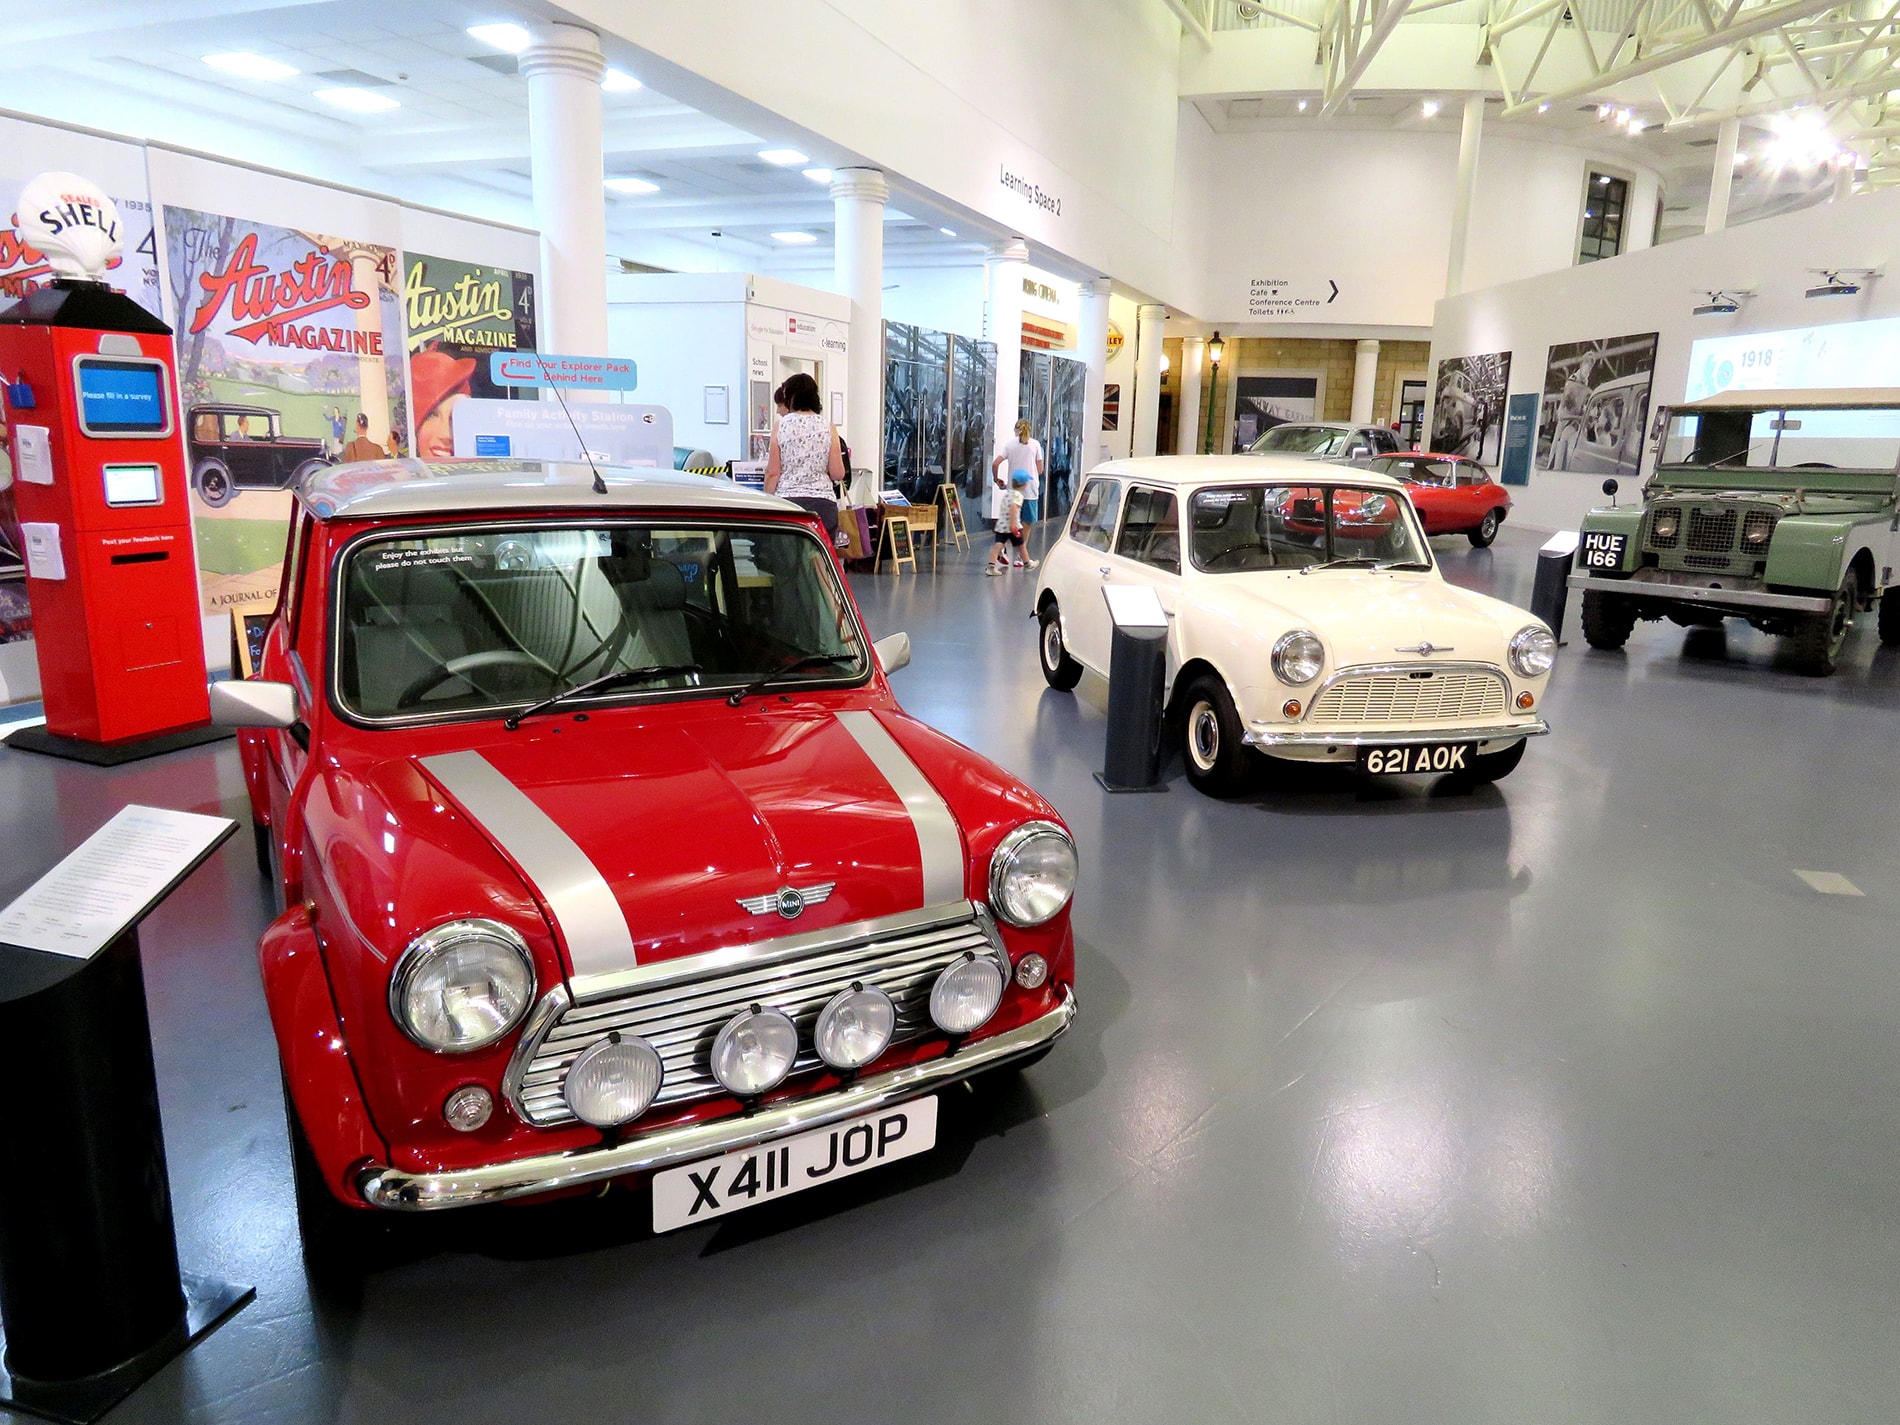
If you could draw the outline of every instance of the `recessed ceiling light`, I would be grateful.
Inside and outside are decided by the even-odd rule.
[[[777,242],[788,245],[803,245],[816,243],[817,237],[809,232],[797,231],[772,232],[771,237]]]
[[[357,113],[373,113],[396,109],[401,106],[397,100],[369,90],[348,86],[316,90],[312,97],[331,106]]]
[[[1539,104],[1537,111],[1540,114],[1546,113],[1550,110],[1550,105],[1547,101]]]
[[[634,195],[652,194],[660,191],[660,186],[647,180],[635,177],[608,177],[603,180],[603,186],[612,192]]]
[[[221,71],[241,78],[272,81],[286,79],[297,75],[300,71],[293,67],[275,60],[247,52],[232,52],[206,55],[201,58],[205,64]]]
[[[472,38],[497,50],[512,54],[520,54],[532,43],[532,37],[526,27],[510,22],[500,22],[475,25],[467,28],[466,33]]]
[[[1440,111],[1440,102],[1431,98],[1422,102],[1421,110],[1423,117],[1429,119],[1435,117]]]
[[[1302,113],[1307,111],[1309,101],[1303,98],[1297,101],[1297,110]]]
[[[768,163],[779,166],[796,167],[809,163],[809,159],[807,155],[797,150],[789,148],[772,148],[759,151],[758,157]]]
[[[824,185],[830,184],[833,179],[833,173],[830,168],[822,167],[810,167],[802,170],[804,176],[809,180],[817,184]]]
[[[635,77],[617,68],[609,67],[605,71],[601,80],[601,87],[605,92],[618,93],[633,92],[642,89],[642,83]]]
[[[958,235],[956,231],[946,226],[940,226],[939,230],[944,236],[955,239]]]

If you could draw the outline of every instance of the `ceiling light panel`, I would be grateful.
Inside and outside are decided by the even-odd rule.
[[[312,96],[321,102],[346,111],[365,114],[389,111],[400,107],[399,101],[382,94],[359,88],[346,86],[316,90]]]
[[[625,93],[639,91],[644,86],[637,78],[617,68],[609,67],[604,72],[600,84],[603,91],[611,93]]]
[[[279,81],[296,76],[300,71],[290,65],[262,56],[247,52],[227,52],[202,56],[203,63],[222,72],[241,78],[264,81]]]
[[[771,233],[772,239],[776,242],[787,245],[808,245],[817,242],[817,237],[812,233],[800,231],[778,231]]]
[[[510,22],[494,22],[467,27],[466,33],[472,38],[499,51],[510,54],[521,54],[530,44],[533,38],[524,26]]]
[[[833,172],[830,168],[820,167],[810,167],[802,170],[804,177],[816,184],[829,185],[833,179]]]
[[[602,185],[607,189],[617,193],[633,195],[642,195],[660,192],[660,185],[641,178],[628,176],[606,177]]]
[[[789,148],[770,148],[759,151],[758,157],[767,163],[782,167],[799,167],[808,163],[809,159],[807,155],[797,150]]]

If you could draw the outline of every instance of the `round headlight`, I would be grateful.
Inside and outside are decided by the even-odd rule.
[[[1557,644],[1550,631],[1541,625],[1531,625],[1522,629],[1511,638],[1509,646],[1509,660],[1513,668],[1521,677],[1539,677],[1548,673],[1554,664]]]
[[[1365,499],[1359,507],[1358,514],[1362,520],[1379,520],[1386,514],[1392,502],[1383,494],[1374,494]]]
[[[1668,540],[1676,535],[1679,525],[1679,518],[1674,512],[1659,514],[1655,517],[1652,528],[1652,532],[1655,537]]]
[[[1270,662],[1274,674],[1283,682],[1296,686],[1310,682],[1318,676],[1324,665],[1324,649],[1317,635],[1307,630],[1294,630],[1281,636],[1273,646]]]
[[[536,979],[526,944],[513,929],[493,921],[477,919],[445,923],[414,939],[399,960],[390,982],[389,1007],[398,1024],[414,1042],[434,1052],[468,1052],[491,1046],[515,1028],[530,1008]]]
[[[855,1070],[877,1058],[889,1044],[895,1030],[896,1010],[891,996],[881,989],[856,983],[834,996],[819,1013],[814,1032],[815,1047],[821,1059],[833,1069]]]
[[[1046,923],[1061,911],[1072,895],[1077,875],[1077,859],[1074,844],[1063,829],[1050,822],[1029,822],[1008,833],[992,855],[989,880],[991,907],[1000,918],[1017,927],[1033,927]]]
[[[988,1021],[1000,1003],[1005,984],[1004,972],[995,960],[965,952],[965,956],[947,966],[935,981],[929,999],[929,1012],[934,1023],[946,1033],[960,1035],[971,1033]]]
[[[635,1120],[651,1106],[661,1087],[665,1069],[658,1053],[645,1038],[611,1033],[583,1050],[571,1064],[562,1090],[565,1101],[577,1118],[597,1128],[609,1128]]]
[[[768,1092],[784,1079],[797,1056],[798,1038],[794,1023],[782,1012],[755,1005],[726,1022],[714,1040],[710,1063],[714,1075],[727,1090],[741,1097],[752,1097]]]

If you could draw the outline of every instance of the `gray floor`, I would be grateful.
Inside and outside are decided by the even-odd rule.
[[[1895,1307],[1900,1294],[1900,1061],[1893,713],[1900,660],[1858,629],[1840,677],[1808,682],[1776,667],[1768,640],[1642,625],[1625,656],[1565,648],[1547,707],[1555,728],[1505,784],[1464,796],[1327,775],[1241,804],[1206,801],[1176,777],[1167,795],[1108,798],[1098,789],[1102,688],[1046,692],[1035,667],[1026,575],[993,581],[949,563],[937,577],[856,580],[873,631],[910,630],[918,656],[898,685],[907,707],[1034,782],[1076,828],[1086,871],[1075,914],[1084,1015],[1072,1037],[1012,1090],[954,1097],[940,1149],[924,1158],[707,1228],[651,1239],[643,1196],[440,1218],[354,1301],[312,1304],[299,1264],[273,1058],[251,950],[267,909],[245,845],[235,841],[149,924],[145,955],[186,1265],[258,1284],[258,1303],[118,1412],[114,1421],[1177,1421],[1608,1422],[1892,1420],[1900,1390]],[[125,800],[242,814],[236,757],[227,746],[106,773],[0,750],[1,899]],[[1535,538],[1509,530],[1491,553],[1438,543],[1454,579],[1524,602]],[[1838,872],[1865,896],[1818,894],[1796,871]]]

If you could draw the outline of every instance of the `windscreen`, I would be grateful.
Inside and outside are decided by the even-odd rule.
[[[1319,426],[1289,424],[1275,427],[1262,434],[1248,450],[1252,454],[1275,453],[1326,456],[1337,454],[1344,448],[1347,433]]]
[[[1210,573],[1311,568],[1384,566],[1430,568],[1429,554],[1406,500],[1388,491],[1350,486],[1287,486],[1243,485],[1199,490],[1190,501],[1190,549],[1195,568]]]
[[[598,696],[616,699],[729,692],[804,659],[817,664],[787,677],[786,684],[858,682],[870,672],[862,638],[826,550],[811,534],[788,528],[633,523],[469,531],[421,538],[379,538],[357,545],[347,557],[336,640],[336,693],[347,711],[365,719],[385,720],[511,710],[610,674],[627,675]]]
[[[1674,414],[1665,435],[1661,464],[1762,470],[1810,468],[1894,472],[1900,461],[1900,410],[1790,409],[1782,410],[1719,410]]]

